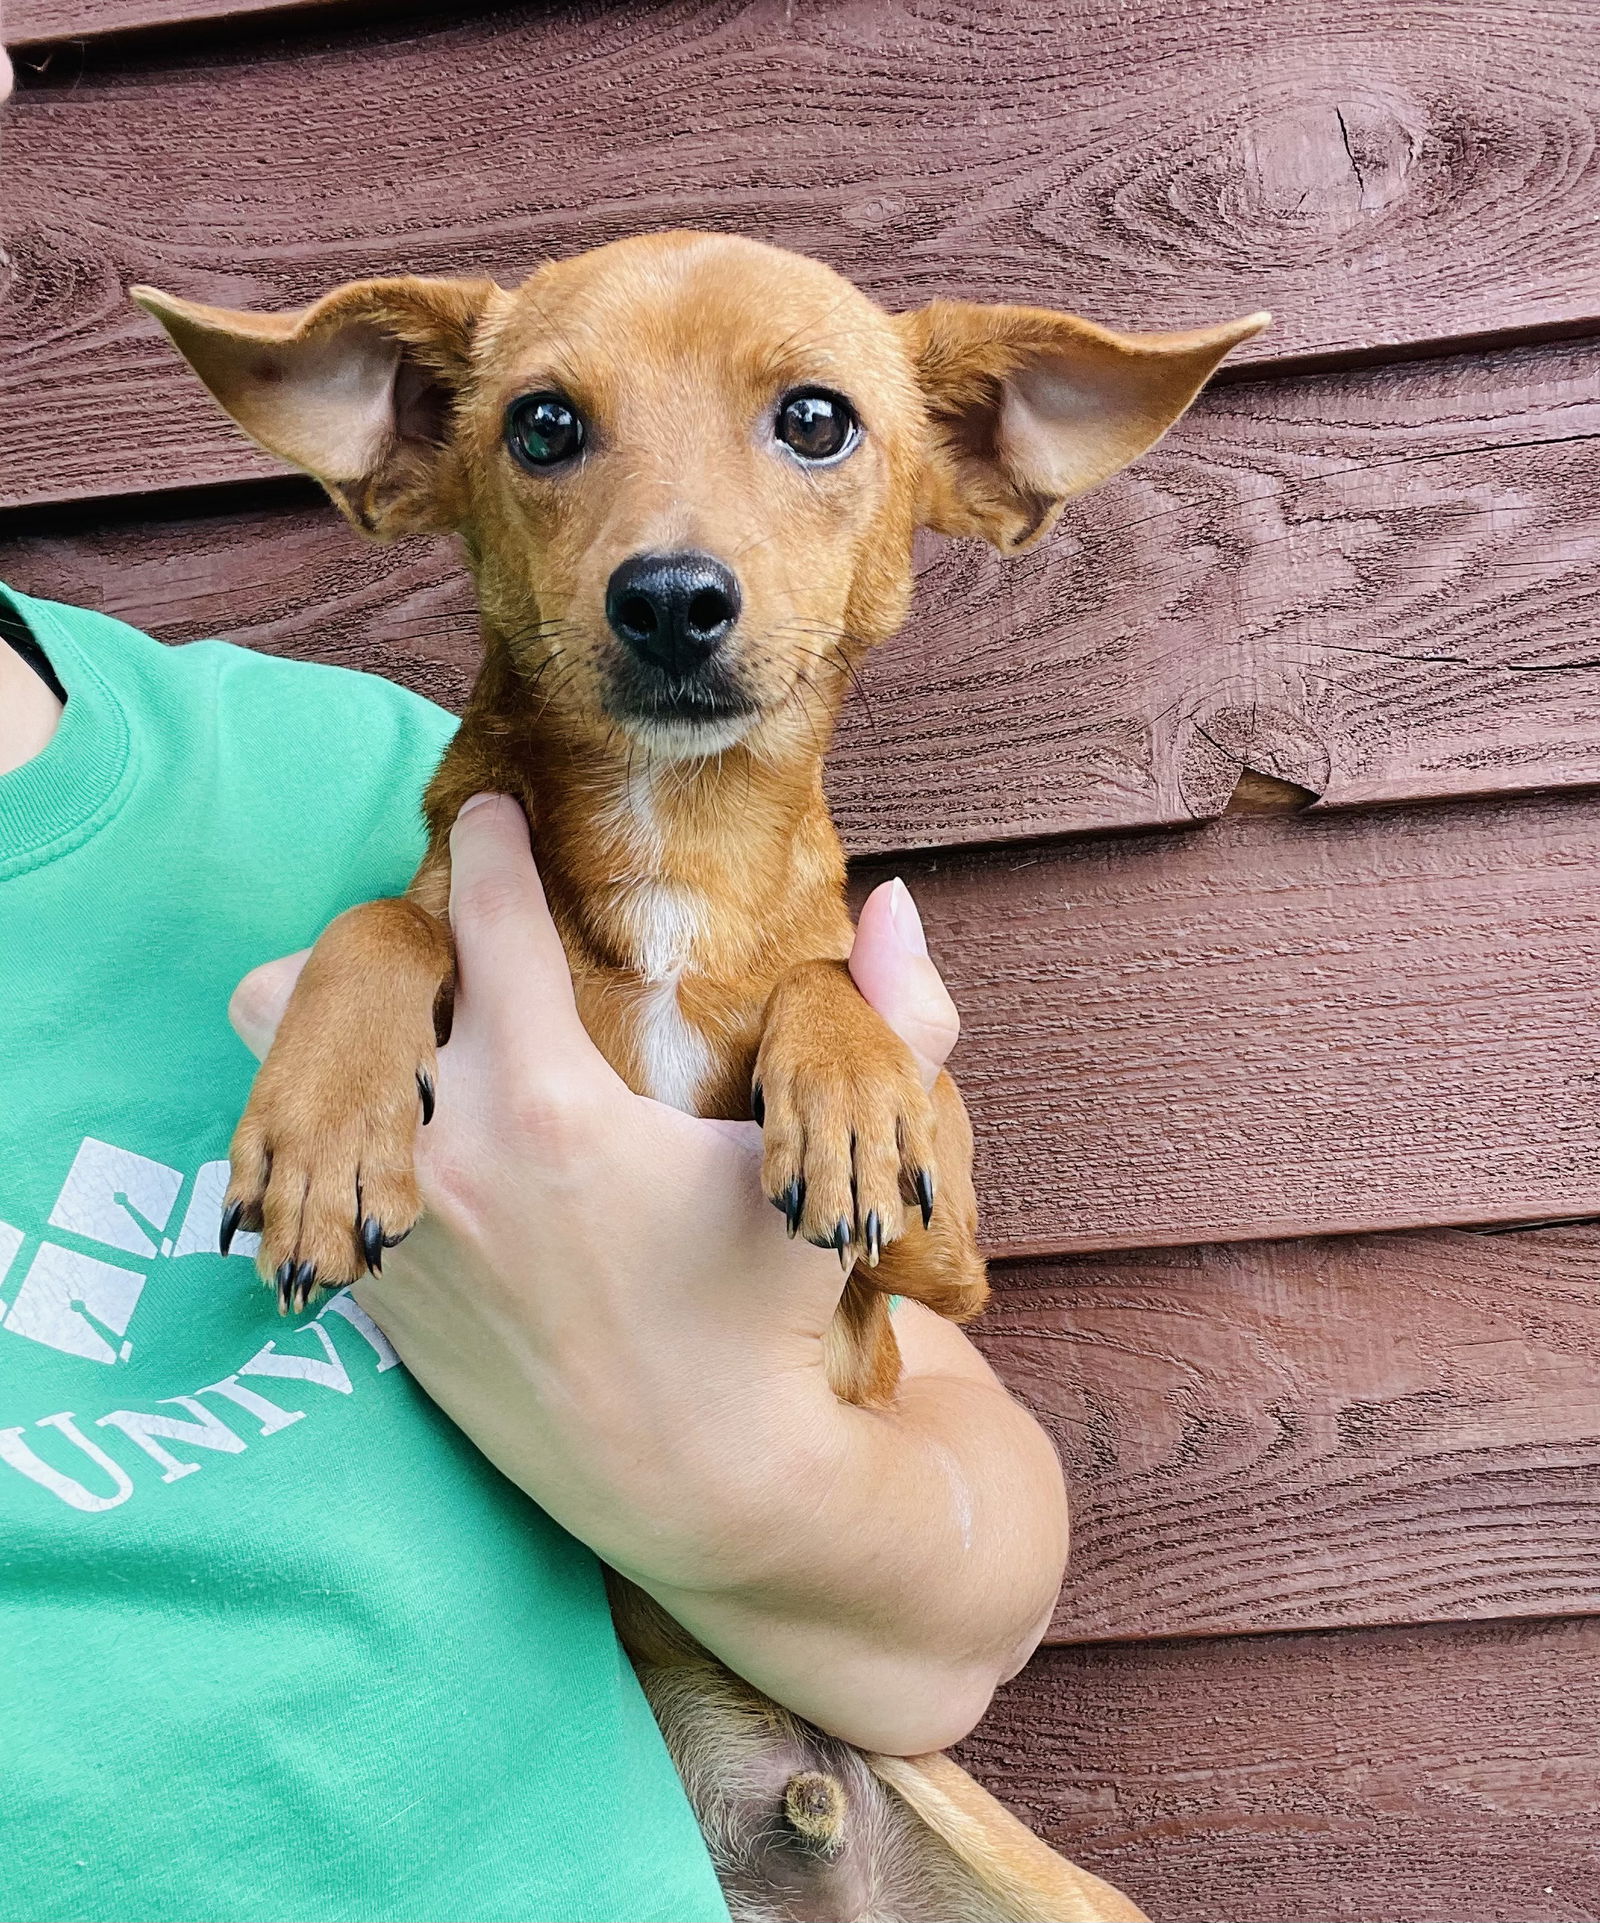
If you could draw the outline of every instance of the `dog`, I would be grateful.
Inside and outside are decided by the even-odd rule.
[[[906,619],[918,527],[1020,553],[1045,537],[1067,502],[1141,455],[1180,417],[1228,351],[1266,325],[1265,314],[1197,332],[1127,335],[1048,309],[941,302],[892,316],[823,264],[742,238],[678,232],[635,237],[542,267],[514,292],[485,279],[376,278],[342,286],[295,314],[238,313],[133,289],[228,414],[259,444],[315,477],[359,532],[381,541],[422,532],[461,536],[477,590],[485,654],[459,730],[424,798],[429,848],[406,896],[357,907],[330,925],[308,960],[234,1138],[224,1232],[259,1230],[262,1272],[288,1307],[353,1280],[418,1219],[411,1155],[452,1004],[448,832],[463,801],[488,789],[520,799],[588,1032],[631,1088],[695,1113],[762,1124],[764,1186],[794,1232],[837,1250],[849,1274],[826,1352],[834,1392],[861,1405],[890,1399],[900,1370],[888,1299],[899,1294],[965,1320],[985,1301],[966,1112],[948,1074],[926,1094],[909,1051],[853,987],[843,858],[819,778],[827,736],[861,658]],[[1138,1920],[1127,1898],[1056,1855],[945,1757],[869,1757],[819,1733],[734,1678],[638,1591],[615,1585],[617,1622],[700,1820],[735,1918]]]

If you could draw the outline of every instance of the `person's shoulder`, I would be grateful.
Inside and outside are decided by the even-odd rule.
[[[430,774],[457,726],[457,718],[428,699],[374,673],[278,655],[216,639],[177,644],[163,643],[118,618],[79,607],[15,597],[48,656],[53,644],[66,647],[81,665],[109,683],[138,723],[177,747],[205,747],[225,764],[238,756],[279,760],[284,773],[292,765],[325,778],[336,770],[349,776]]]
[[[402,889],[424,851],[422,796],[457,726],[456,718],[430,701],[375,674],[277,656],[216,640],[167,645],[109,615],[15,595],[6,591],[67,688],[69,713],[76,694],[118,711],[137,769],[135,788],[158,812],[161,833],[191,819],[208,847],[226,849],[254,873],[290,876],[318,926],[351,902]],[[155,818],[144,819],[146,835],[159,831]]]
[[[430,700],[378,674],[352,668],[274,655],[219,640],[204,640],[166,649],[168,672],[214,691],[218,713],[235,729],[268,729],[272,734],[321,741],[337,747],[362,749],[369,756],[385,741],[397,747],[409,740],[436,758],[457,728],[457,718]]]

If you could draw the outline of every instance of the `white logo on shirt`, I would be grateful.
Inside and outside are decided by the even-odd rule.
[[[307,1410],[285,1408],[241,1378],[276,1379],[349,1396],[355,1384],[324,1319],[347,1325],[377,1358],[376,1374],[396,1367],[400,1358],[346,1289],[328,1297],[318,1315],[265,1345],[223,1379],[163,1399],[155,1409],[118,1408],[94,1420],[93,1427],[116,1431],[161,1470],[160,1482],[171,1484],[197,1473],[202,1464],[173,1454],[167,1443],[225,1455],[243,1454],[248,1443],[220,1414],[251,1419],[262,1438],[305,1420]],[[176,1237],[166,1235],[186,1179],[181,1171],[89,1136],[82,1143],[49,1218],[50,1226],[149,1262],[216,1252],[228,1162],[210,1161],[197,1170]],[[88,1360],[115,1365],[133,1352],[126,1333],[150,1274],[42,1240],[0,1322],[0,1330]],[[94,1514],[119,1506],[136,1491],[129,1469],[82,1429],[71,1410],[37,1418],[31,1440],[24,1425],[0,1429],[0,1460],[80,1513]],[[23,1232],[0,1221],[0,1286],[23,1248]],[[260,1238],[240,1233],[231,1253],[253,1258]],[[310,1337],[316,1353],[279,1345]]]
[[[197,1253],[217,1254],[222,1203],[228,1180],[227,1161],[207,1162],[196,1174],[178,1235],[170,1240],[164,1234],[186,1179],[180,1170],[89,1136],[82,1141],[48,1220],[53,1227],[136,1257],[179,1259]],[[125,1336],[148,1274],[46,1240],[40,1246],[0,1327],[62,1351],[106,1364],[127,1361],[133,1350]],[[23,1241],[21,1232],[0,1221],[0,1285],[4,1281]],[[232,1254],[254,1258],[259,1238],[242,1233],[235,1238]]]

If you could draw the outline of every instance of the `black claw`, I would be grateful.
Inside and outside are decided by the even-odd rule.
[[[302,1313],[307,1306],[317,1285],[315,1265],[309,1261],[302,1261],[295,1269],[293,1280],[293,1313]]]
[[[382,1246],[386,1249],[395,1247],[404,1241],[411,1231],[409,1228],[396,1234],[383,1233]]]
[[[280,1314],[289,1309],[292,1282],[296,1272],[296,1264],[291,1260],[285,1260],[277,1269],[274,1280]]]
[[[228,1205],[222,1216],[219,1231],[218,1245],[220,1253],[225,1256],[229,1254],[233,1239],[242,1221],[244,1212],[244,1202],[237,1200]]]
[[[764,1125],[765,1113],[764,1093],[760,1082],[755,1082],[752,1086],[750,1105],[753,1118],[758,1125]]]
[[[364,1259],[369,1272],[374,1276],[381,1275],[382,1255],[385,1245],[385,1240],[381,1224],[377,1219],[369,1216],[363,1219],[359,1232]]]
[[[803,1178],[797,1178],[791,1181],[780,1197],[774,1197],[774,1203],[786,1216],[787,1232],[791,1240],[797,1234],[804,1208],[805,1186]]]
[[[881,1224],[878,1210],[869,1210],[864,1227],[864,1238],[869,1265],[876,1266],[881,1256]]]
[[[424,1126],[428,1125],[433,1118],[435,1103],[435,1092],[432,1078],[425,1072],[419,1071],[416,1078],[422,1107],[422,1121]]]
[[[915,1180],[915,1189],[921,1212],[924,1229],[930,1227],[934,1204],[934,1186],[932,1174],[927,1168],[918,1170]]]
[[[837,1251],[842,1269],[848,1271],[850,1264],[849,1251],[852,1239],[851,1224],[848,1218],[842,1216],[837,1223],[831,1239],[831,1245]]]

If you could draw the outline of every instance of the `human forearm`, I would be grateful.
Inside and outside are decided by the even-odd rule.
[[[908,1754],[949,1744],[973,1726],[997,1683],[1019,1666],[1044,1627],[1066,1553],[1066,1507],[1056,1457],[1038,1425],[1005,1394],[960,1334],[909,1303],[897,1317],[912,1366],[893,1405],[873,1411],[837,1403],[816,1362],[770,1368],[678,1311],[655,1324],[650,1305],[636,1305],[627,1328],[615,1323],[598,1278],[562,1337],[544,1319],[480,1313],[496,1284],[463,1273],[461,1245],[427,1224],[405,1280],[363,1286],[361,1293],[429,1392],[510,1478],[748,1680],[810,1720],[859,1745]],[[461,1286],[472,1293],[479,1315],[440,1314]]]
[[[767,1512],[731,1529],[752,1559],[745,1577],[693,1588],[660,1584],[644,1567],[631,1572],[670,1613],[739,1673],[798,1713],[860,1746],[907,1754],[946,1746],[966,1733],[980,1717],[996,1685],[1020,1667],[1041,1634],[1055,1599],[1067,1548],[1066,1503],[1055,1453],[1036,1423],[978,1366],[958,1357],[961,1374],[911,1374],[891,1408],[865,1411],[836,1404],[817,1457],[773,1461]]]

